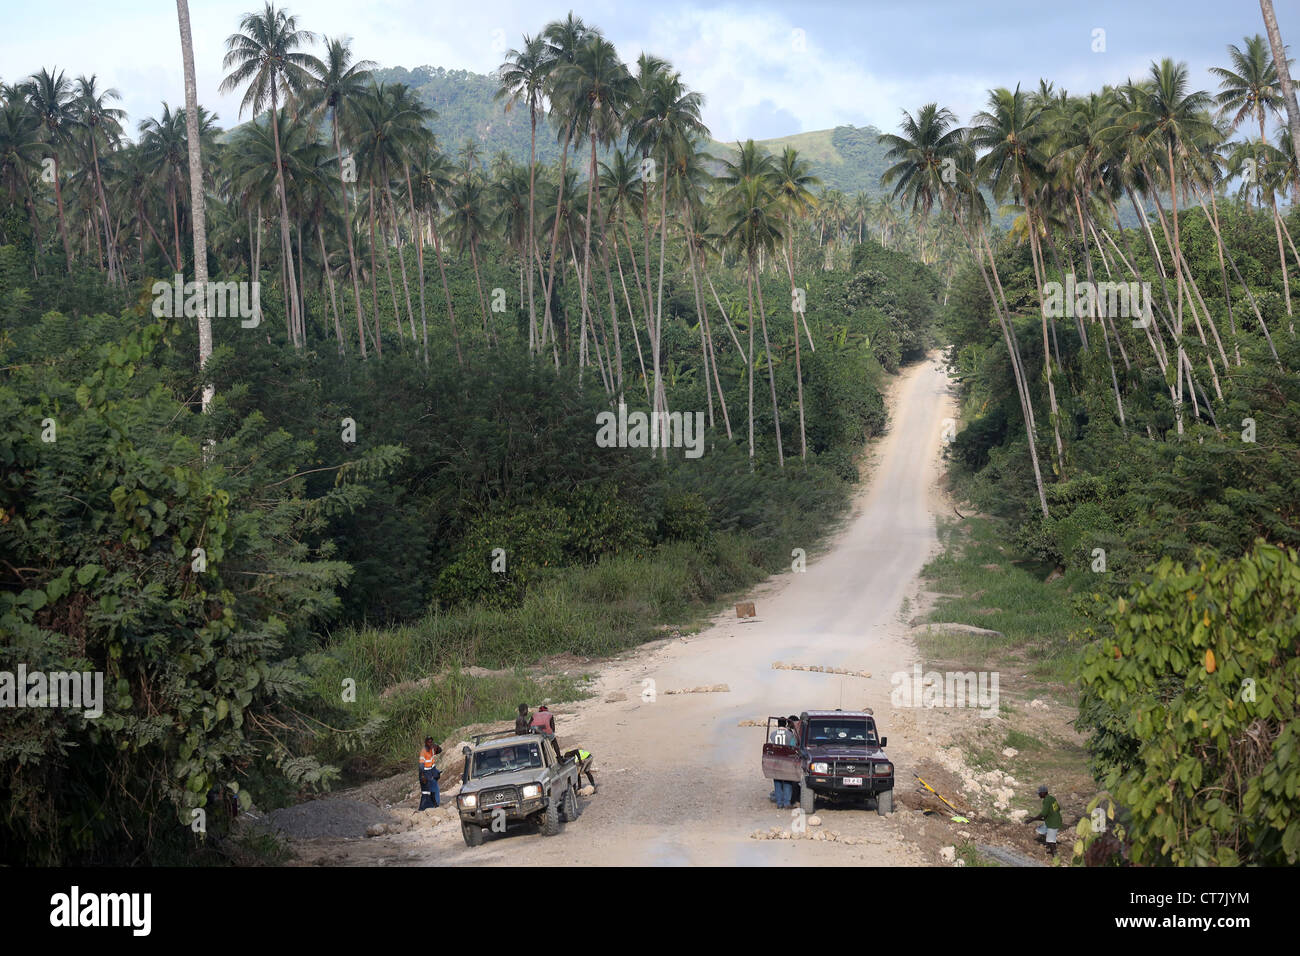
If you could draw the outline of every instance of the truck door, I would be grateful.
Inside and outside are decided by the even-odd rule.
[[[778,717],[768,717],[762,753],[762,765],[764,776],[770,779],[798,782],[802,781],[802,761],[797,738],[791,729],[778,726]],[[779,731],[784,737],[778,737],[778,742],[773,742],[773,735]]]

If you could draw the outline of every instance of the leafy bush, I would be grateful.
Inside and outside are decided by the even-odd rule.
[[[1130,814],[1128,837],[1134,863],[1294,865],[1300,858],[1300,774],[1297,690],[1300,685],[1300,554],[1258,541],[1246,555],[1231,560],[1203,550],[1192,567],[1166,558],[1148,569],[1149,579],[1112,604],[1107,615],[1115,636],[1088,649],[1081,679],[1088,703],[1079,720],[1092,731],[1091,749],[1109,791]]]

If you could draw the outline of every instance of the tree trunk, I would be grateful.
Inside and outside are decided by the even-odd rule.
[[[531,132],[530,139],[529,189],[528,231],[528,240],[529,248],[527,256],[528,266],[529,339],[529,354],[533,355],[538,345],[534,287],[534,274],[532,263],[536,248],[536,236],[534,222],[535,196],[536,142],[537,113],[536,106],[530,93],[529,103]]]
[[[452,330],[458,365],[463,367],[464,363],[460,345],[458,331],[454,315],[454,310],[447,280],[444,261],[441,252],[440,237],[434,222],[434,217],[431,212],[430,219],[430,229],[432,234],[436,258],[439,269],[447,307],[450,326]]]
[[[424,260],[423,256],[424,240],[423,229],[419,228],[413,194],[409,164],[404,164],[404,170],[407,188],[411,227],[417,250],[418,287],[421,316],[424,361],[427,367],[429,363],[427,315],[425,289]]]
[[[190,20],[187,0],[177,0],[177,5],[185,87],[188,158],[192,205],[191,220],[193,237],[195,278],[200,292],[198,322],[200,373],[204,371],[212,353],[213,345],[210,317],[206,313],[206,291],[208,283],[205,210],[195,71]],[[204,413],[208,412],[214,393],[214,387],[205,381],[202,386],[201,408]],[[96,175],[98,178],[98,164],[96,160]]]
[[[377,267],[375,255],[376,241],[374,206],[374,191],[373,178],[370,178],[368,184],[368,211],[370,238],[370,283],[374,321],[374,334],[377,356],[382,357],[382,341],[380,315],[377,288]]]
[[[289,233],[289,215],[287,205],[287,193],[283,175],[283,163],[280,144],[278,124],[278,109],[275,88],[272,85],[271,116],[276,162],[276,181],[281,211],[281,240],[285,251],[290,307],[296,319],[299,298],[297,278],[294,271],[291,249],[292,245]],[[299,348],[302,344],[295,339],[294,346]],[[296,326],[296,322],[291,320],[291,326]]]
[[[1288,66],[1288,60],[1277,23],[1272,0],[1260,0],[1260,5],[1268,36],[1287,114],[1294,148],[1300,151],[1300,108]]]
[[[59,160],[57,151],[52,150],[53,156],[53,168],[59,231],[64,247],[68,271],[72,270],[72,250],[65,223],[64,208],[62,197],[59,167]]]
[[[783,446],[778,404],[775,386],[774,365],[766,324],[764,302],[761,286],[761,281],[756,282],[765,353],[768,367],[770,389],[773,408],[779,467],[784,468]],[[798,338],[796,328],[796,343]]]
[[[323,237],[323,229],[316,228],[316,232],[322,257],[323,269],[327,280],[334,321],[339,356],[343,357],[345,353],[344,341],[339,314],[337,298],[332,273],[329,266],[328,256]]]
[[[331,112],[334,143],[339,160],[339,179],[343,197],[343,219],[357,316],[360,351],[363,359],[367,358],[364,329],[364,314],[361,301],[359,271],[355,251],[352,231],[351,206],[343,171],[341,144],[339,134],[337,112],[337,108]]]

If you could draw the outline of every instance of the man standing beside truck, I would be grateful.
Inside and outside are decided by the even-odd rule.
[[[769,742],[777,746],[797,746],[798,741],[790,727],[788,719],[783,717],[777,719],[777,725],[769,737]],[[774,798],[778,809],[786,809],[793,805],[793,793],[794,785],[792,781],[776,779],[774,783]]]
[[[422,811],[430,807],[437,808],[440,804],[440,795],[438,783],[440,772],[436,765],[436,757],[441,751],[440,746],[436,745],[432,737],[426,737],[424,747],[419,756],[419,774],[421,790],[421,800],[417,811]]]

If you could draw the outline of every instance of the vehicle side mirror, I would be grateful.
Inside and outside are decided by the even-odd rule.
[[[880,740],[880,747],[884,749],[887,745],[888,738],[882,736]]]

